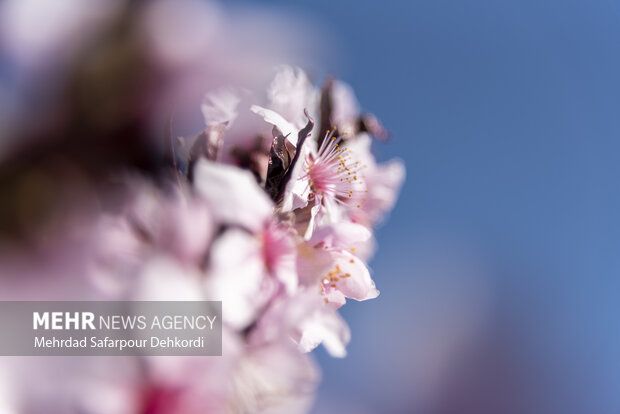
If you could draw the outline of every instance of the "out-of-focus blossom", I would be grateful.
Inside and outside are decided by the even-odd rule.
[[[255,320],[260,310],[266,305],[277,290],[277,280],[268,276],[260,240],[241,229],[230,229],[220,236],[213,246],[210,271],[211,277],[206,281],[208,290],[212,296],[211,300],[229,298],[223,301],[223,317],[226,322],[239,329],[245,328]]]
[[[257,327],[252,333],[250,343],[268,343],[283,335],[287,335],[296,342],[302,351],[307,352],[323,344],[330,354],[337,357],[342,357],[346,355],[346,346],[350,339],[350,331],[345,322],[333,308],[323,305],[323,299],[317,294],[317,286],[303,287],[292,296],[281,297],[276,300],[261,319]]]
[[[273,343],[269,346],[259,346],[252,348],[241,360],[234,378],[234,385],[235,393],[231,407],[230,412],[269,414],[299,413],[308,411],[312,404],[314,391],[319,378],[318,370],[312,360],[287,343]]]
[[[402,161],[395,159],[382,164],[377,163],[371,152],[371,138],[366,132],[358,135],[357,141],[351,143],[351,149],[356,155],[364,167],[364,179],[367,192],[360,202],[360,208],[352,211],[352,217],[355,221],[363,223],[371,226],[380,222],[383,218],[385,214],[391,210],[396,202],[400,188],[404,182],[405,176],[405,169]]]
[[[224,89],[212,92],[207,94],[201,106],[201,109],[207,126],[227,125],[233,121],[238,116],[237,109],[240,102],[240,98],[238,94],[229,89]]]
[[[60,0],[52,3],[44,0],[7,0],[0,5],[0,46],[20,70],[33,70],[45,66],[66,64],[83,45],[94,38],[105,26],[119,10],[123,2],[119,0],[102,1],[98,0]]]
[[[357,131],[357,124],[359,123],[360,115],[360,108],[352,88],[346,83],[339,81],[334,81],[331,86],[331,99],[333,107],[332,122],[337,125],[344,131]]]
[[[304,127],[307,121],[304,115],[304,110],[310,111],[311,117],[317,117],[318,113],[314,112],[318,109],[319,92],[312,84],[305,73],[300,69],[285,65],[278,68],[276,75],[267,90],[267,100],[269,108],[291,122],[296,128],[301,129]]]
[[[196,165],[194,176],[196,192],[204,199],[216,220],[224,224],[242,227],[251,231],[257,231],[263,228],[272,215],[273,205],[263,190],[257,185],[255,180],[249,172],[236,168],[202,160]]]

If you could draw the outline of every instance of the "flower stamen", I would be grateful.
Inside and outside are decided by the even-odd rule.
[[[334,136],[335,130],[328,130],[327,134],[315,156],[311,155],[306,158],[306,173],[303,178],[307,178],[309,180],[311,191],[316,194],[320,194],[324,196],[329,197],[342,204],[348,199],[356,199],[357,195],[363,192],[362,176],[359,162],[354,161],[348,148],[344,148],[340,146],[341,141],[340,137]]]

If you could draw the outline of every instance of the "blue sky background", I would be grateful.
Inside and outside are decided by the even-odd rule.
[[[266,6],[292,11],[331,28],[339,54],[325,68],[353,85],[364,108],[377,114],[394,134],[392,142],[376,147],[381,160],[396,156],[405,160],[408,176],[399,203],[388,222],[377,232],[380,249],[372,265],[381,296],[374,301],[346,306],[342,311],[354,332],[347,359],[335,361],[318,351],[325,375],[315,412],[400,413],[620,413],[620,120],[620,2],[598,0],[526,1],[421,0],[380,2],[342,1],[262,1]]]

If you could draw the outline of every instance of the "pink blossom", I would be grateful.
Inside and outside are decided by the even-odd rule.
[[[13,0],[1,10],[0,21],[12,15],[20,18],[3,29],[14,37],[8,55],[25,67],[36,62],[89,22],[97,23],[92,30],[110,29],[105,23],[118,13],[119,22],[131,21],[139,35],[125,34],[142,47],[139,58],[121,48],[119,70],[137,63],[152,67],[145,76],[148,92],[139,88],[129,97],[110,96],[116,122],[107,132],[78,130],[104,136],[93,147],[99,149],[121,129],[140,136],[142,130],[159,131],[158,125],[169,119],[165,137],[139,136],[135,149],[120,138],[121,148],[133,153],[117,155],[112,149],[102,171],[89,172],[85,165],[100,154],[81,159],[82,147],[59,168],[79,171],[80,195],[58,204],[64,212],[51,226],[26,222],[24,234],[3,238],[0,248],[0,297],[7,299],[81,299],[146,301],[222,301],[223,351],[220,357],[156,357],[68,360],[64,358],[16,361],[0,358],[0,411],[99,414],[298,413],[308,411],[321,376],[309,352],[322,344],[331,356],[344,357],[352,334],[338,310],[350,299],[362,301],[379,296],[367,264],[375,249],[372,227],[393,207],[405,174],[400,160],[378,165],[371,151],[370,128],[362,126],[364,116],[350,86],[331,78],[322,88],[315,86],[301,68],[279,65],[270,83],[274,58],[268,51],[294,40],[263,16],[255,18],[224,14],[217,5],[199,0],[156,0],[124,13],[118,0],[96,9],[107,12],[100,19],[78,6],[65,29],[55,21],[46,28],[50,40],[29,31],[22,14],[45,20],[29,0],[27,6]],[[81,87],[91,76],[78,71],[86,81],[75,82],[76,96],[90,96]],[[104,73],[112,79],[135,79],[136,73]],[[192,139],[176,138],[173,127],[187,129]],[[70,41],[71,56],[82,46],[82,38]],[[119,52],[113,40],[102,49]],[[80,118],[82,112],[65,114],[68,120]],[[166,142],[163,154],[155,142]],[[91,62],[80,62],[90,70]]]
[[[351,142],[350,146],[364,166],[364,173],[367,192],[360,202],[360,208],[356,210],[351,211],[351,216],[353,220],[363,223],[370,227],[380,222],[386,213],[392,209],[397,199],[401,187],[405,178],[405,168],[403,162],[398,159],[394,159],[382,164],[378,164],[371,152],[371,137],[367,134],[359,134],[355,141]]]
[[[367,243],[371,240],[369,232],[364,232],[360,226],[347,237],[337,237],[344,234],[332,229],[317,230],[318,235],[300,245],[298,259],[298,270],[302,283],[306,286],[315,286],[325,302],[340,308],[345,302],[345,298],[349,298],[361,301],[377,297],[379,293],[364,262],[355,254],[356,248],[352,246],[361,243]],[[350,228],[354,224],[342,224]]]
[[[310,153],[305,160],[305,174],[298,179],[307,182],[312,194],[318,199],[325,198],[330,201],[349,206],[361,201],[365,192],[362,167],[359,161],[355,160],[348,148],[342,148],[338,142],[338,138],[334,136],[334,131],[330,131],[326,136],[316,154]]]

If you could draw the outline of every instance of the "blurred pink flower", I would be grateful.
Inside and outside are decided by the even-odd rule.
[[[324,300],[317,294],[319,290],[315,287],[302,287],[294,295],[278,297],[260,320],[256,328],[250,335],[250,344],[265,344],[282,337],[289,337],[297,343],[300,350],[308,353],[322,343],[332,356],[341,357],[346,356],[346,346],[350,339],[350,331],[345,322],[333,308],[325,305]]]

